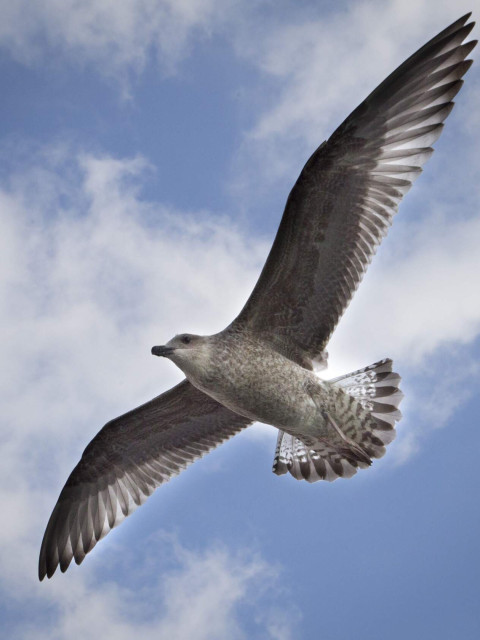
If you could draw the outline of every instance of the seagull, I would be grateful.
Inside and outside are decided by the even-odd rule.
[[[468,13],[435,36],[383,81],[314,152],[305,165],[288,198],[275,240],[255,288],[237,318],[222,332],[209,336],[182,334],[151,350],[154,355],[171,359],[187,376],[180,384],[135,409],[107,423],[91,441],[64,486],[46,528],[39,557],[39,579],[52,576],[59,565],[64,573],[73,559],[79,565],[97,542],[141,505],[155,489],[227,439],[258,420],[279,429],[272,471],[312,482],[348,478],[381,456],[395,435],[395,424],[400,418],[400,376],[393,371],[390,358],[332,380],[322,380],[315,371],[327,363],[326,347],[331,335],[356,290],[401,201],[434,150],[430,146],[437,140],[472,61],[467,58],[477,41],[464,42],[474,25]]]

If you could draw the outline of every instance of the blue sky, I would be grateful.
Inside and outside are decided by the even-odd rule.
[[[322,637],[326,640],[423,638],[472,640],[480,635],[478,596],[480,512],[478,506],[480,306],[477,281],[480,270],[479,158],[478,151],[480,76],[474,64],[429,163],[409,194],[330,345],[330,377],[392,356],[406,396],[397,438],[383,459],[349,480],[311,485],[271,474],[276,432],[267,426],[253,426],[156,491],[143,507],[99,544],[81,565],[39,584],[36,563],[44,528],[64,481],[88,442],[106,421],[166,390],[183,376],[172,363],[152,357],[149,349],[182,331],[209,334],[222,329],[240,310],[259,273],[276,231],[287,195],[307,157],[388,73],[433,35],[469,9],[480,19],[480,1],[466,2],[323,2],[204,0],[41,1],[0,2],[0,71],[4,89],[0,106],[0,294],[3,414],[0,489],[3,516],[0,531],[0,612],[5,638],[109,638],[289,639]]]

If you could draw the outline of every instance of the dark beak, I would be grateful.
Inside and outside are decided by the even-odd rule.
[[[153,346],[151,350],[151,354],[158,356],[167,357],[175,350],[171,347],[165,346]]]

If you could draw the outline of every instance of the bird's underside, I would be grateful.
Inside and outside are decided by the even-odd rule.
[[[289,196],[273,246],[257,284],[241,313],[223,333],[207,337],[179,336],[160,349],[185,371],[188,379],[149,402],[108,423],[88,445],[61,492],[46,529],[40,553],[39,578],[51,577],[59,565],[64,572],[74,558],[78,565],[97,542],[135,510],[158,487],[206,453],[252,423],[252,418],[217,401],[213,387],[196,388],[197,371],[202,365],[201,354],[212,354],[211,344],[229,351],[229,339],[260,344],[311,375],[315,361],[321,358],[330,337],[387,230],[401,200],[419,174],[441,131],[471,61],[465,60],[477,42],[464,42],[473,27],[467,15],[444,30],[408,59],[366,98],[308,160]],[[312,395],[322,419],[318,432],[280,425],[273,471],[278,474],[289,472],[296,478],[312,481],[349,477],[383,453],[395,435],[394,424],[400,417],[398,406],[402,396],[390,359],[328,382],[328,394],[320,399]]]
[[[329,381],[330,390],[328,401],[323,405],[324,426],[322,433],[313,437],[309,434],[279,431],[273,467],[274,474],[281,475],[289,472],[298,480],[304,479],[311,483],[320,480],[332,481],[340,477],[348,478],[354,475],[358,469],[370,466],[373,458],[381,458],[385,453],[385,448],[395,437],[395,422],[402,418],[398,406],[404,396],[399,388],[400,376],[392,370],[392,360],[385,359],[370,366]]]

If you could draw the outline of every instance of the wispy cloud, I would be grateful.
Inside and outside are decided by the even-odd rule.
[[[279,569],[269,564],[257,554],[213,546],[194,552],[185,548],[173,536],[160,534],[160,540],[148,540],[150,548],[161,544],[162,551],[148,557],[145,566],[130,567],[129,580],[122,586],[120,581],[88,580],[78,573],[68,576],[68,588],[60,581],[52,581],[45,585],[28,586],[23,576],[23,586],[9,595],[10,603],[21,597],[24,602],[34,597],[46,607],[55,610],[55,615],[36,623],[30,617],[30,624],[10,625],[11,637],[21,640],[40,638],[67,640],[73,637],[83,640],[91,637],[92,630],[106,640],[127,640],[139,635],[146,640],[164,638],[179,640],[194,637],[204,640],[263,638],[270,640],[289,640],[294,637],[293,627],[300,617],[297,608],[288,602],[289,592],[281,586]],[[245,619],[252,621],[246,628]]]
[[[143,637],[247,638],[237,615],[238,606],[254,609],[260,637],[289,638],[287,623],[278,631],[270,613],[276,608],[270,604],[263,618],[258,604],[274,586],[275,571],[260,557],[239,555],[226,547],[193,554],[175,545],[177,565],[173,573],[162,571],[162,580],[147,574],[153,582],[152,593],[139,593],[110,584],[88,585],[75,573],[67,589],[53,582],[41,593],[34,574],[40,535],[60,484],[75,463],[81,445],[109,418],[157,394],[160,388],[168,388],[178,375],[172,368],[162,367],[149,354],[150,345],[165,340],[182,328],[202,332],[220,329],[233,317],[254,281],[264,247],[231,224],[201,212],[181,213],[142,200],[138,186],[148,167],[142,158],[115,159],[55,148],[31,154],[29,163],[19,168],[15,160],[0,189],[0,235],[7,258],[1,279],[1,346],[3,366],[0,384],[5,405],[1,423],[4,460],[0,474],[0,491],[4,521],[0,534],[2,553],[0,576],[8,578],[9,598],[39,598],[56,608],[55,621],[41,628],[23,629],[19,637],[77,638],[91,637],[91,619],[102,637],[131,638],[140,625],[127,611],[161,600],[162,606],[140,624]],[[189,318],[189,326],[179,327],[180,319]],[[184,615],[185,599],[189,601],[189,615]],[[191,308],[198,310],[193,320]]]
[[[124,77],[129,71],[141,71],[152,52],[164,70],[171,73],[176,65],[189,50],[193,40],[199,36],[205,37],[229,15],[234,3],[229,0],[220,2],[216,0],[126,0],[120,3],[109,0],[90,0],[80,3],[73,0],[40,0],[34,4],[22,0],[14,3],[2,3],[0,10],[0,45],[20,61],[29,64],[46,64],[52,55],[60,53],[68,62],[81,65],[93,63],[96,69],[107,75]]]
[[[294,18],[284,23],[256,25],[257,37],[252,38],[247,30],[238,30],[233,40],[238,55],[247,58],[260,72],[263,110],[245,136],[232,179],[234,189],[243,194],[276,188],[288,179],[293,181],[309,155],[378,84],[410,54],[463,13],[480,9],[480,2],[462,2],[453,8],[451,2],[443,0],[435,4],[435,16],[432,16],[432,3],[428,0],[415,2],[394,0],[383,2],[372,0],[352,4],[348,11],[335,11],[328,13],[319,5],[317,12],[312,6],[297,11]],[[475,96],[471,96],[469,114],[477,113]],[[268,87],[267,99],[264,86]]]
[[[476,211],[466,219],[454,218],[438,211],[415,222],[411,221],[393,230],[388,240],[390,252],[384,251],[367,276],[332,340],[331,352],[338,348],[356,359],[364,359],[373,346],[376,353],[388,353],[392,357],[419,366],[438,349],[453,343],[466,344],[473,341],[480,332],[480,300],[473,285],[472,274],[480,272],[480,256],[477,249],[480,241],[480,217]],[[366,340],[358,340],[361,333]]]
[[[147,167],[141,158],[123,160],[73,153],[73,162],[65,155],[61,170],[57,151],[39,156],[38,161],[9,174],[0,192],[3,252],[8,258],[1,283],[4,336],[2,347],[4,360],[13,363],[8,371],[3,369],[1,380],[8,397],[29,403],[28,418],[15,413],[15,420],[23,419],[27,430],[39,428],[38,421],[30,419],[32,410],[38,415],[49,405],[49,418],[43,428],[62,434],[61,423],[69,412],[81,423],[98,409],[99,404],[106,409],[121,387],[126,407],[158,389],[158,384],[171,382],[177,375],[173,368],[161,371],[149,353],[151,344],[187,329],[201,333],[223,328],[238,311],[253,284],[265,248],[263,243],[247,237],[229,221],[211,217],[205,212],[180,213],[142,200],[138,192],[139,174]],[[95,405],[94,412],[83,403],[84,394],[92,394],[87,406]],[[189,318],[188,327],[178,324]],[[192,319],[191,308],[198,310]]]

